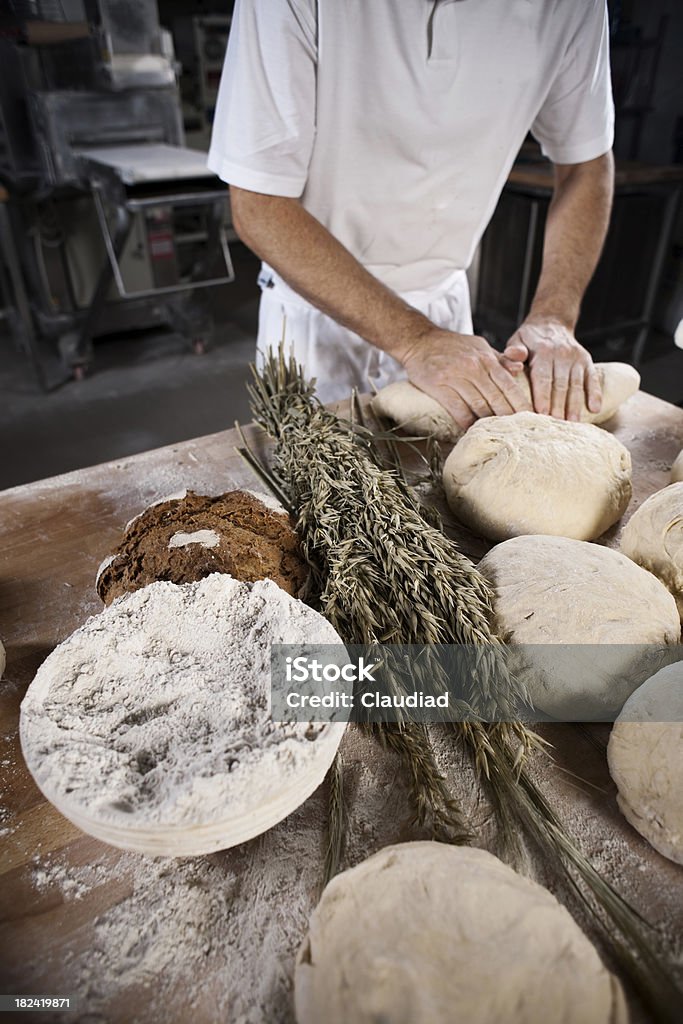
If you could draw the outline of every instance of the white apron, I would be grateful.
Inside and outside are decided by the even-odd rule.
[[[263,355],[270,345],[275,351],[284,334],[286,353],[292,352],[309,377],[315,377],[317,381],[316,393],[322,402],[327,403],[347,397],[353,387],[362,392],[379,389],[392,382],[407,377],[403,367],[391,356],[373,346],[314,307],[287,285],[277,274],[264,264],[258,279],[262,292],[260,304],[256,362],[261,367]],[[457,270],[437,287],[401,293],[401,298],[426,316],[437,326],[465,334],[473,333],[469,292],[465,270]]]

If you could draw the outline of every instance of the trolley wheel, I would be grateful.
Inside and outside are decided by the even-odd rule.
[[[207,347],[205,339],[201,337],[197,337],[192,339],[192,346],[193,352],[197,355],[203,355],[206,353]]]

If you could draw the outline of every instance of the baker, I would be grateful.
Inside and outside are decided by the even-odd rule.
[[[590,356],[573,335],[583,293],[594,270],[607,229],[613,184],[613,107],[609,74],[607,14],[602,0],[253,0],[237,0],[217,104],[208,166],[230,185],[233,224],[240,237],[262,260],[258,347],[261,352],[284,337],[326,401],[405,377],[439,401],[463,428],[482,416],[531,408],[514,377],[528,363],[535,411],[576,420],[584,399],[592,411],[600,409],[600,386]],[[499,354],[473,332],[465,271],[492,214],[517,152],[530,129],[554,167],[554,194],[547,218],[541,274],[529,313]]]

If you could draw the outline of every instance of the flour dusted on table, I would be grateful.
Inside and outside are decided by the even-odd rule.
[[[268,580],[246,585],[224,574],[215,574],[197,583],[180,585],[158,582],[124,597],[90,620],[56,649],[41,666],[21,706],[21,742],[27,764],[46,797],[79,827],[113,844],[152,853],[188,854],[220,849],[254,836],[292,811],[320,784],[340,741],[343,725],[301,722],[279,723],[271,721],[269,703],[271,643],[341,644],[333,627],[316,612]]]

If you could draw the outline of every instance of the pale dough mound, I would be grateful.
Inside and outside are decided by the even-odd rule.
[[[677,457],[674,462],[671,469],[671,483],[683,482],[683,449]]]
[[[617,713],[634,690],[671,658],[680,637],[680,624],[674,600],[659,580],[619,553],[600,545],[549,536],[522,536],[494,547],[477,566],[494,588],[494,609],[501,636],[511,644],[509,669],[526,687],[533,705],[546,714],[569,721],[610,717]],[[560,650],[554,645],[572,645]]]
[[[611,434],[592,425],[568,422],[537,414],[524,412],[502,417],[491,417],[477,421],[453,448],[444,465],[443,481],[448,503],[455,516],[477,534],[492,540],[502,540],[524,534],[550,534],[584,540],[594,540],[617,521],[626,509],[631,496],[631,460],[629,451]]]
[[[380,390],[371,402],[373,411],[392,420],[406,432],[420,435],[433,434],[441,441],[454,442],[462,435],[462,431],[447,412],[435,399],[421,391],[408,381],[397,381]],[[603,395],[602,407],[599,413],[591,413],[585,405],[580,418],[584,422],[598,424],[606,421],[613,416],[619,406],[638,390],[640,383],[640,376],[634,367],[623,363],[612,362],[595,364],[602,383]],[[516,379],[529,399],[531,394],[528,376],[524,374]]]
[[[683,664],[678,663],[664,668],[642,685],[627,701],[612,730],[607,750],[610,772],[617,786],[619,807],[626,818],[655,849],[673,861],[683,864]]]
[[[274,722],[271,717],[271,644],[340,644],[340,637],[324,617],[267,579],[248,584],[218,572],[192,584],[157,582],[119,598],[61,643],[41,665],[21,705],[20,736],[25,762],[43,793],[72,823],[103,841],[145,853],[172,856],[199,855],[235,845],[267,830],[300,805],[322,781],[341,739],[343,724],[317,721]]]
[[[570,1024],[622,1024],[628,1019],[620,984],[604,967],[595,950],[569,914],[545,888],[520,875],[484,850],[430,842],[413,842],[388,847],[329,882],[310,920],[308,935],[298,955],[295,976],[295,1005],[298,1024],[449,1024],[548,1024],[550,1020]]]
[[[631,517],[622,534],[621,549],[627,556],[660,578],[676,599],[680,614],[683,618],[683,482],[670,485],[650,496]]]

